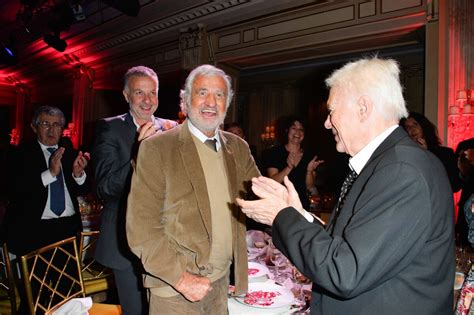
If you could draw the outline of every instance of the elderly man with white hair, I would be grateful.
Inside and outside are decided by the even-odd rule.
[[[254,201],[237,200],[247,215],[255,220],[272,226],[273,242],[295,265],[301,272],[314,282],[310,314],[451,314],[453,307],[454,255],[453,204],[449,181],[441,163],[433,154],[415,144],[398,124],[399,119],[407,115],[400,82],[398,64],[393,60],[371,58],[349,63],[333,73],[326,81],[331,91],[327,103],[329,113],[324,126],[331,130],[335,138],[337,151],[349,154],[351,174],[346,178],[329,224],[325,226],[310,216],[302,207],[292,183],[286,178],[283,185],[264,177],[254,178],[252,189],[262,199]]]

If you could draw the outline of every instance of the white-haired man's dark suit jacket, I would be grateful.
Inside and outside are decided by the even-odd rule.
[[[276,218],[273,227],[273,241],[303,273],[314,281],[311,314],[451,314],[453,306],[453,285],[455,266],[454,256],[453,201],[449,181],[441,163],[434,155],[415,144],[401,128],[396,128],[375,151],[361,172],[348,194],[332,231],[331,223],[327,230],[319,224],[308,222],[292,208],[283,209]]]

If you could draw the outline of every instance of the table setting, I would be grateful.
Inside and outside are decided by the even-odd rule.
[[[297,314],[309,314],[309,301],[311,294],[311,282],[295,268],[290,262],[273,244],[270,235],[262,231],[250,230],[247,234],[248,257],[249,261],[248,270],[249,287],[246,295],[238,297],[231,297],[228,302],[229,314]]]

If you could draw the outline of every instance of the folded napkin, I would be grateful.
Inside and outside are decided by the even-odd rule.
[[[88,297],[84,298],[76,298],[72,299],[64,304],[59,308],[51,313],[51,315],[88,315],[88,311],[92,306],[93,303],[91,297]]]

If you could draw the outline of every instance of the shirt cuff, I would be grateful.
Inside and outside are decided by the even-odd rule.
[[[85,181],[87,176],[85,171],[83,171],[81,176],[76,178],[75,176],[74,178],[74,173],[72,176],[75,181],[78,185],[80,185],[84,184]]]
[[[303,215],[306,220],[311,223],[314,222],[314,217],[307,211],[303,209]]]
[[[55,181],[56,181],[56,177],[52,176],[52,175],[49,170],[49,168],[41,173],[41,176],[42,182],[45,187]]]

